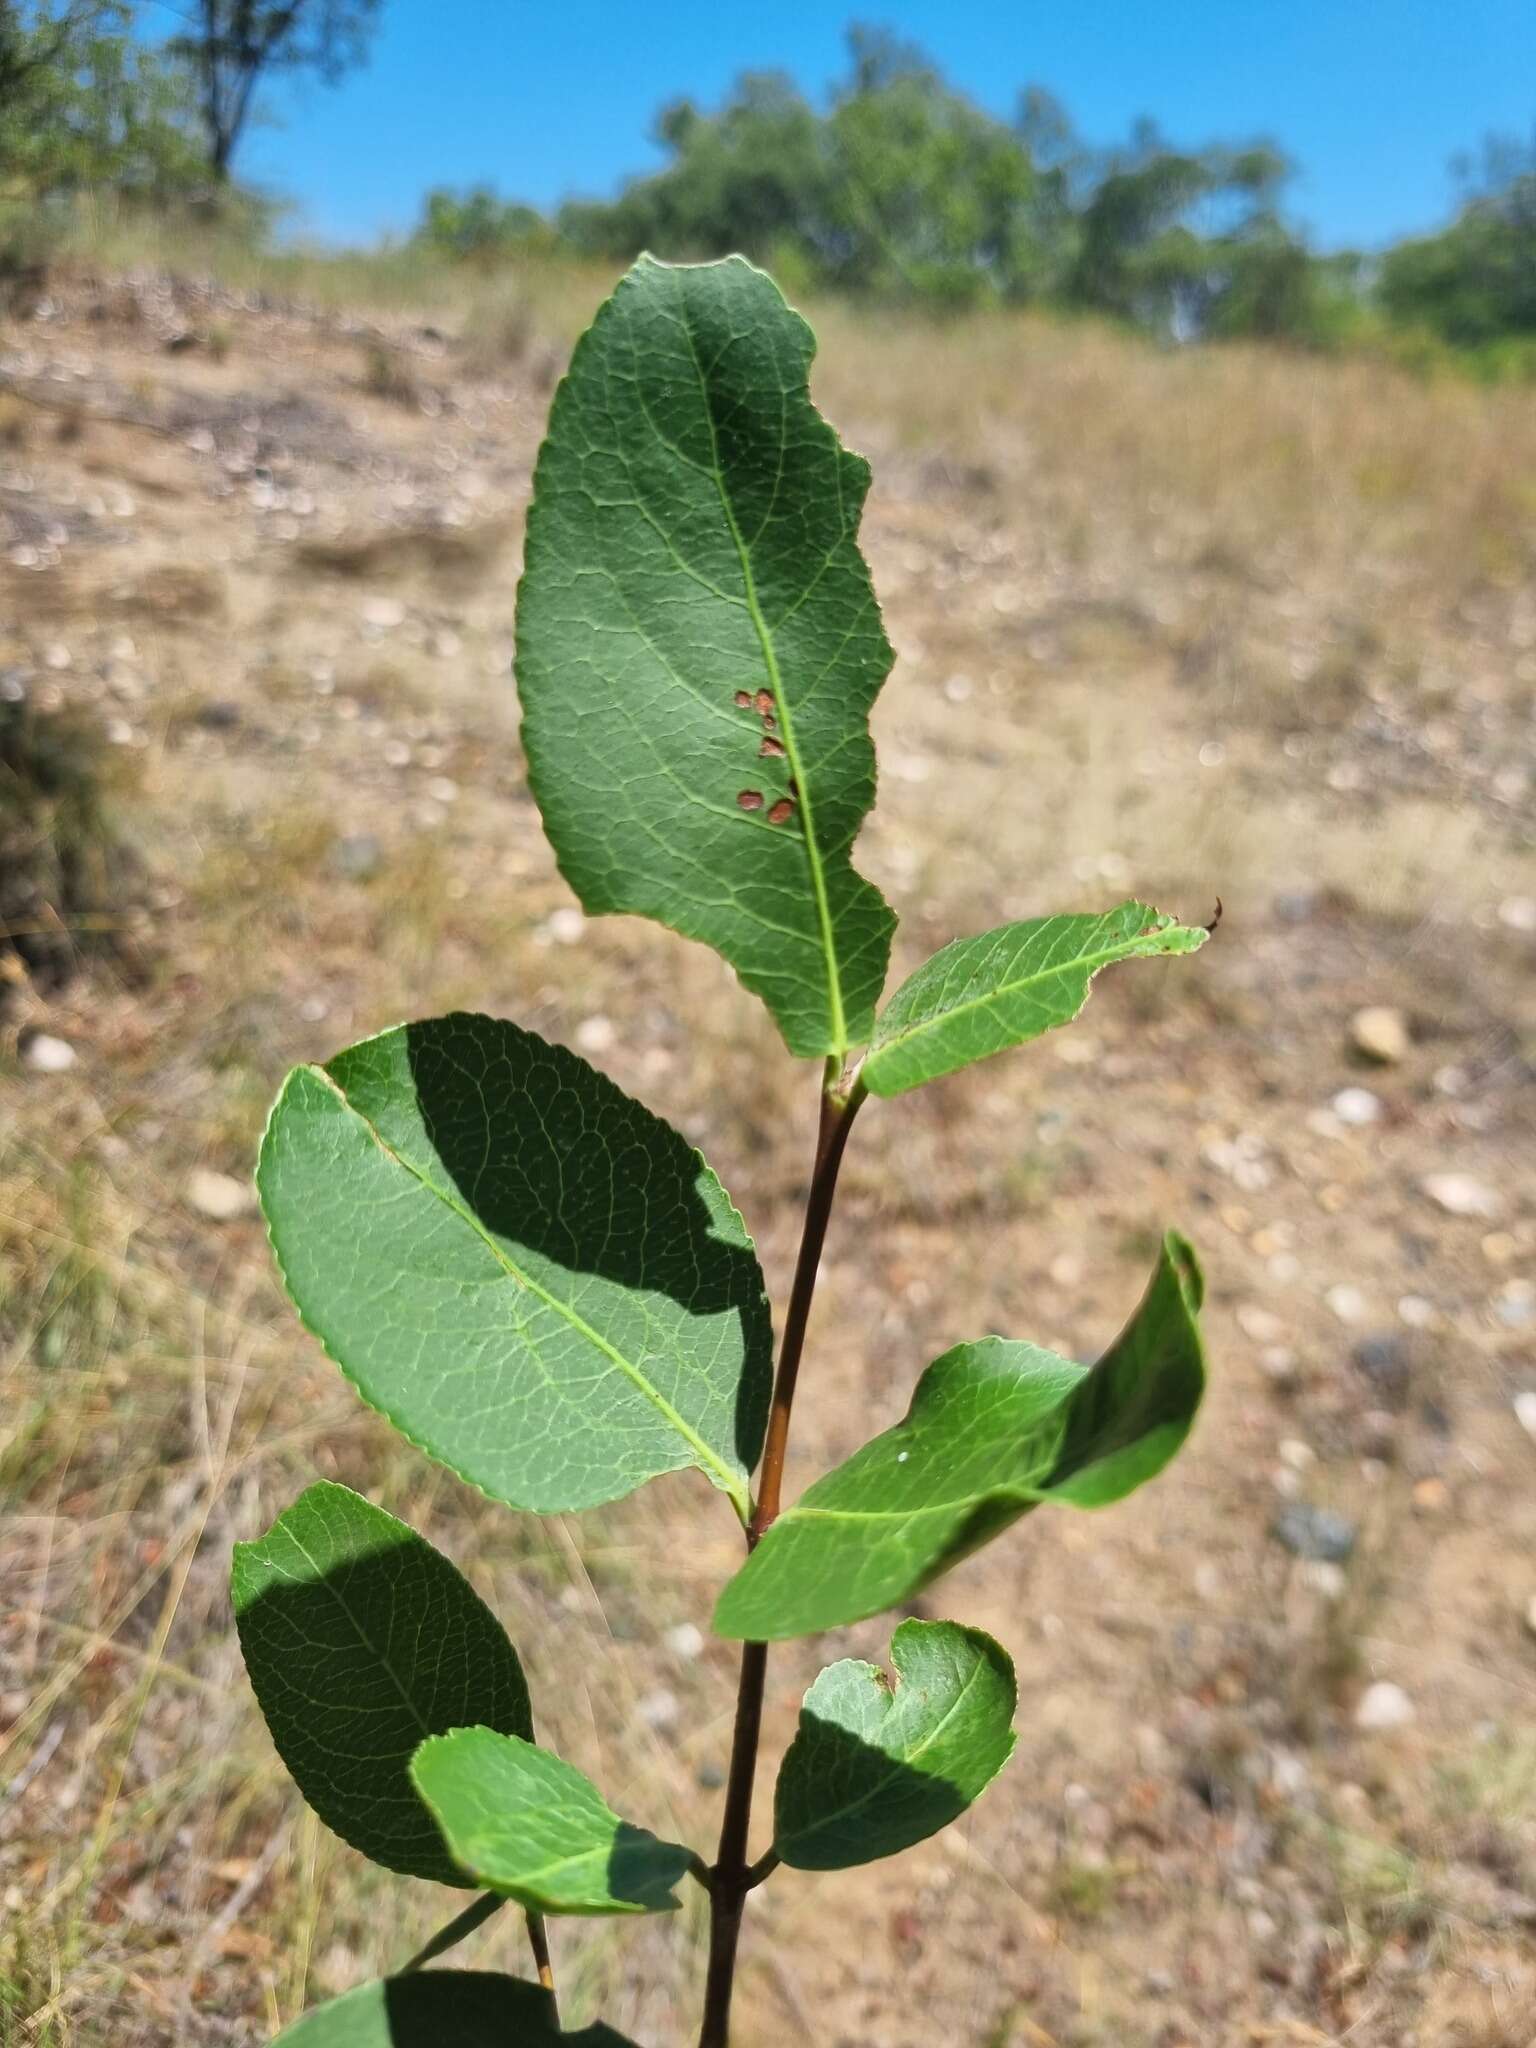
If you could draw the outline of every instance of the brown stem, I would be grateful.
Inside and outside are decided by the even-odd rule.
[[[558,2008],[556,2002],[556,1990],[552,1961],[544,1919],[539,1913],[529,1910],[525,1915],[527,1933],[539,1983],[548,1992],[552,2019],[558,2024]]]
[[[743,1909],[747,1892],[769,1872],[771,1854],[750,1866],[746,1856],[762,1712],[768,1648],[763,1642],[743,1644],[735,1721],[717,1860],[710,1874],[711,1924],[703,2019],[697,2048],[728,2048],[730,2007]],[[746,1533],[752,1549],[779,1513],[790,1421],[806,1330],[841,1161],[862,1091],[839,1095],[829,1079],[821,1097],[816,1155],[775,1379],[756,1504]]]

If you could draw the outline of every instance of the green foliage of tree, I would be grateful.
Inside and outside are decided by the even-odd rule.
[[[1402,241],[1382,258],[1378,289],[1380,301],[1389,318],[1403,326],[1420,329],[1456,347],[1491,351],[1515,338],[1536,337],[1536,141],[1527,147],[1494,140],[1485,145],[1482,184],[1471,192],[1454,223],[1439,234]]]
[[[131,35],[130,11],[116,0],[76,0],[67,7],[0,0],[0,194],[15,199],[45,199],[57,194],[104,187],[149,204],[162,204],[195,188],[205,175],[191,118],[190,78],[174,56],[144,46]]]

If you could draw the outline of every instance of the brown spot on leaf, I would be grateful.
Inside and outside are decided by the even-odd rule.
[[[794,799],[788,795],[774,802],[768,812],[768,822],[775,825],[783,823],[793,815],[795,807]]]
[[[764,798],[762,792],[751,789],[744,789],[738,793],[737,800],[738,806],[745,811],[755,811],[763,808]]]
[[[735,705],[739,708],[751,708],[753,703],[752,693],[744,689],[735,691],[734,699]]]
[[[759,753],[761,758],[781,758],[785,756],[786,750],[782,742],[775,737],[770,735],[763,738],[760,745]]]
[[[772,714],[775,708],[772,693],[766,689],[759,689],[755,698],[755,705],[759,713],[766,717]]]

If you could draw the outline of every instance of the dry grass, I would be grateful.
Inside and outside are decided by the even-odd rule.
[[[1521,1140],[1529,1125],[1529,942],[1496,909],[1533,886],[1529,796],[1536,672],[1536,398],[1248,351],[1169,356],[1097,329],[1028,319],[868,325],[827,307],[817,377],[823,403],[877,464],[866,537],[901,660],[876,715],[883,784],[860,858],[904,913],[900,966],[962,929],[1136,890],[1228,925],[1193,970],[1108,983],[1076,1034],[862,1120],[824,1276],[791,1487],[901,1412],[914,1370],[959,1335],[998,1327],[1076,1352],[1103,1341],[1135,1295],[1159,1224],[1187,1221],[1209,1255],[1217,1384],[1192,1455],[1130,1515],[1058,1519],[964,1567],[930,1606],[996,1629],[1026,1673],[1025,1758],[960,1831],[867,1878],[777,1881],[763,1891],[743,1986],[743,2041],[1152,2044],[1346,2040],[1360,2048],[1494,2048],[1534,1992],[1521,1904],[1536,1885],[1529,1648],[1518,1621],[1536,1555],[1527,1445],[1510,1431],[1526,1338],[1495,1307],[1536,1246]],[[705,1621],[733,1536],[704,1489],[671,1481],[582,1524],[507,1518],[402,1448],[313,1353],[278,1295],[254,1215],[215,1225],[188,1204],[195,1166],[242,1175],[281,1072],[409,1013],[467,1004],[575,1043],[704,1146],[746,1211],[781,1296],[809,1149],[809,1109],[758,1011],[704,951],[627,920],[589,926],[578,945],[522,779],[506,670],[517,540],[551,370],[605,281],[547,267],[491,282],[396,258],[256,257],[95,230],[54,283],[64,316],[6,330],[27,390],[68,390],[70,438],[33,424],[0,464],[83,529],[58,568],[27,573],[0,651],[85,720],[117,726],[157,908],[136,983],[106,962],[57,990],[18,983],[0,1059],[0,1495],[7,1590],[0,1616],[0,2044],[243,2044],[412,1948],[441,1902],[370,1874],[297,1809],[248,1702],[228,1621],[227,1554],[318,1473],[358,1483],[441,1542],[499,1608],[531,1667],[542,1729],[638,1819],[707,1840],[729,1731],[730,1652],[668,1650],[666,1630]],[[559,1929],[565,2001],[659,2048],[687,2037],[700,1928]],[[1327,1294],[1347,1282],[1389,1328],[1403,1296],[1429,1303],[1428,1359],[1381,1455],[1361,1451],[1367,1387]],[[1299,1483],[1363,1523],[1345,1592],[1322,1590],[1266,1536],[1295,1438],[1314,1454]],[[1417,1041],[1403,1069],[1362,1077],[1344,1046],[1348,1013],[1366,999],[1402,1005]],[[884,1652],[879,1625],[775,1654],[772,1743],[825,1656]],[[1498,1226],[1429,1213],[1416,1181],[1447,1163],[1498,1183]],[[1359,1685],[1384,1675],[1411,1686],[1421,1719],[1385,1745],[1351,1730]],[[164,357],[155,321],[179,288],[228,329],[229,347]],[[1381,1126],[1347,1138],[1309,1122],[1337,1088],[1365,1079],[1385,1101]],[[43,1078],[12,1057],[20,1031],[41,1025],[77,1047],[75,1070]],[[376,344],[440,410],[360,389]],[[1276,1318],[1295,1365],[1281,1390],[1265,1370],[1254,1310]],[[243,418],[271,398],[275,418],[253,475]],[[520,1968],[514,1929],[495,1922],[474,1953]],[[88,376],[50,387],[48,357],[89,358]],[[116,281],[126,261],[205,282]],[[379,843],[360,873],[338,857],[359,833]],[[798,1988],[770,1956],[807,1956]]]

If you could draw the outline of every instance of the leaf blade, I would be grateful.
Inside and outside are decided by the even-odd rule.
[[[707,1165],[677,1133],[576,1056],[506,1022],[461,1013],[380,1033],[329,1062],[290,1074],[269,1121],[256,1176],[278,1265],[301,1317],[364,1397],[416,1445],[495,1499],[535,1513],[574,1510],[616,1498],[658,1474],[695,1465],[745,1512],[748,1476],[761,1444],[771,1373],[771,1328],[761,1272],[743,1222]]]
[[[1188,927],[1134,900],[1103,915],[1064,915],[1013,923],[942,948],[894,993],[878,1020],[860,1076],[868,1092],[888,1098],[1024,1042],[1072,1020],[1085,1004],[1093,978],[1104,967],[1127,959],[1192,953],[1210,936],[1202,927]]]
[[[550,1995],[538,1985],[490,1972],[428,1970],[373,1981],[301,2016],[278,2036],[272,2048],[445,2048],[558,2048],[635,2048],[600,2022],[573,2034],[560,2031]]]
[[[1013,1749],[1017,1686],[1011,1661],[992,1637],[956,1624],[912,1619],[902,1622],[892,1638],[891,1661],[899,1681],[892,1690],[877,1667],[851,1658],[823,1669],[804,1698],[797,1732],[781,1764],[775,1795],[775,1849],[783,1863],[806,1870],[845,1868],[897,1853],[936,1832],[968,1808],[1008,1761]]]
[[[641,258],[577,344],[538,459],[517,617],[517,676],[531,784],[561,870],[589,911],[637,911],[716,948],[772,1012],[795,1054],[842,1053],[869,1035],[895,919],[875,888],[854,872],[848,853],[875,794],[868,711],[893,661],[856,535],[870,473],[813,408],[806,381],[814,337],[766,276],[738,257],[690,267]]]
[[[468,1727],[423,1742],[412,1765],[412,1777],[461,1866],[477,1883],[515,1899],[531,1910],[555,1914],[611,1915],[674,1910],[679,1903],[670,1889],[688,1870],[692,1852],[619,1820],[582,1772],[533,1743],[486,1728]]]
[[[532,1738],[531,1707],[521,1664],[499,1623],[451,1563],[406,1525],[343,1486],[319,1481],[282,1514],[262,1538],[234,1546],[232,1594],[242,1653],[273,1742],[307,1801],[333,1831],[385,1868],[455,1886],[466,1883],[409,1777],[410,1760],[424,1737],[473,1720]]]
[[[1036,1506],[1052,1500],[1083,1506],[1108,1505],[1163,1469],[1188,1435],[1205,1385],[1198,1320],[1203,1285],[1192,1249],[1170,1232],[1145,1295],[1120,1335],[1097,1365],[1088,1369],[1036,1346],[993,1337],[955,1347],[924,1370],[906,1418],[812,1485],[770,1528],[719,1597],[714,1628],[728,1638],[777,1641],[866,1618],[911,1596]]]

